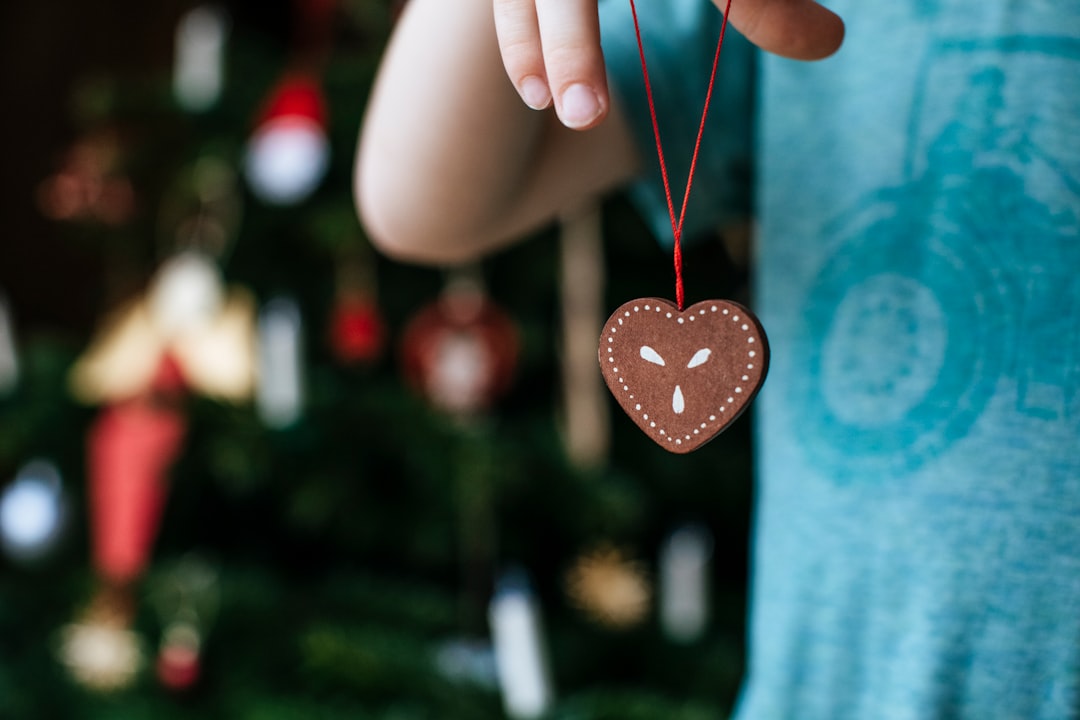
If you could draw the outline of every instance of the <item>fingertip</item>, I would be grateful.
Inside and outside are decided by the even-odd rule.
[[[730,14],[731,23],[748,39],[763,50],[792,59],[808,61],[824,59],[838,51],[844,41],[845,27],[840,16],[816,2],[809,0],[788,2],[783,0],[762,0],[757,4],[733,4]]]
[[[535,75],[529,75],[521,80],[518,85],[518,92],[524,102],[531,108],[535,110],[542,110],[550,106],[552,100],[552,96],[547,83],[541,78]]]
[[[602,119],[606,111],[606,104],[600,93],[595,89],[583,83],[574,83],[563,89],[556,106],[556,112],[561,122],[568,128],[578,130],[588,129],[598,124]]]
[[[811,60],[818,60],[828,58],[837,52],[842,46],[847,28],[842,18],[831,10],[822,7],[815,23],[817,30],[812,36],[814,40],[806,46],[804,59]]]

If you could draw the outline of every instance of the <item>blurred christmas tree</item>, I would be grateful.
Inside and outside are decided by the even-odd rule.
[[[647,440],[620,413],[604,438],[610,399],[569,412],[566,403],[586,396],[573,378],[596,383],[595,344],[583,361],[563,309],[587,319],[633,297],[672,294],[667,257],[622,199],[603,207],[604,270],[576,283],[560,279],[589,259],[552,229],[471,269],[437,270],[399,265],[373,254],[355,218],[350,191],[355,139],[368,87],[398,4],[385,0],[299,1],[176,8],[174,59],[169,67],[92,76],[71,98],[77,135],[37,192],[38,207],[68,244],[103,272],[96,327],[58,335],[20,326],[19,302],[0,304],[0,524],[7,552],[0,568],[0,718],[465,719],[524,717],[694,720],[721,716],[730,707],[742,667],[743,599],[750,482],[747,420],[691,456],[671,456]],[[712,237],[688,252],[687,287],[713,297],[739,297],[745,277]],[[602,305],[566,292],[591,281]]]

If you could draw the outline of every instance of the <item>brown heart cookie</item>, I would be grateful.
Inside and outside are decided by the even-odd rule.
[[[682,311],[665,299],[643,298],[624,303],[609,317],[601,336],[598,354],[602,375],[621,407],[650,438],[671,452],[684,454],[696,449],[720,433],[743,412],[762,386],[768,369],[769,353],[767,338],[757,318],[744,307],[731,301],[713,300],[701,301]]]

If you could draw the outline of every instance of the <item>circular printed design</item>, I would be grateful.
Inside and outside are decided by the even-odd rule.
[[[897,212],[854,233],[825,265],[804,301],[803,330],[793,350],[805,369],[788,386],[793,408],[797,408],[798,440],[810,457],[841,483],[849,477],[888,477],[909,472],[945,451],[957,439],[964,436],[989,403],[1004,361],[1003,291],[991,273],[985,251],[959,233],[933,232],[905,219],[923,215]]]
[[[609,317],[601,337],[598,355],[604,380],[624,411],[650,438],[669,451],[682,454],[701,447],[732,423],[747,407],[765,380],[769,359],[768,340],[758,320],[748,309],[732,301],[706,300],[681,311],[668,301],[655,298],[643,298],[623,304]]]

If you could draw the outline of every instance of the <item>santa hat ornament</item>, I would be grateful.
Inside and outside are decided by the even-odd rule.
[[[244,167],[247,180],[252,192],[266,203],[277,205],[294,205],[306,199],[316,188],[327,171],[330,158],[330,150],[326,132],[327,113],[325,101],[317,80],[309,73],[295,72],[286,75],[273,90],[247,147]]]

